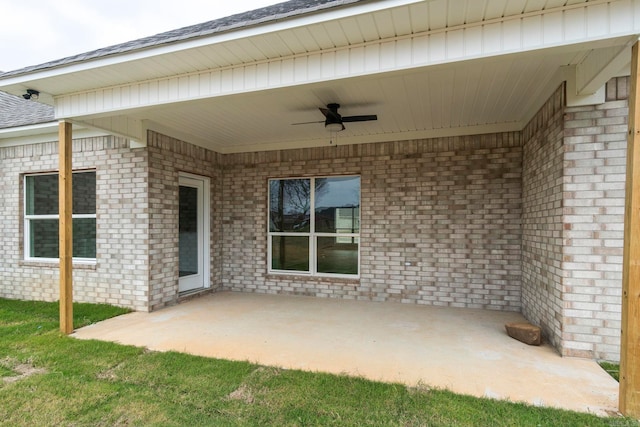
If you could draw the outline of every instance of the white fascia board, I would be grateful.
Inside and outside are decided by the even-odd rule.
[[[72,122],[76,126],[87,127],[103,134],[108,134],[124,138],[129,140],[132,148],[138,148],[147,146],[147,122],[143,120],[132,119],[122,116],[117,117],[112,117],[89,119],[81,121],[74,119],[66,119]]]
[[[59,126],[58,122],[50,122],[46,123],[5,129],[0,129],[0,147],[8,147],[34,144],[46,142],[58,141],[59,137]],[[81,126],[74,125],[73,134],[73,138],[88,138],[109,135],[104,131],[95,129],[91,129]]]
[[[219,33],[201,37],[188,38],[183,41],[178,41],[146,47],[130,51],[67,64],[8,77],[0,79],[0,88],[7,86],[23,85],[32,81],[49,78],[71,73],[80,72],[102,67],[163,55],[185,50],[256,36],[354,16],[421,2],[426,0],[384,0],[386,1],[358,3],[352,4],[347,6],[324,10],[296,17],[287,18],[266,23],[257,22],[246,28],[235,29],[232,27]]]
[[[613,77],[623,69],[628,66],[631,60],[631,48],[638,40],[637,36],[624,45],[602,51],[591,51],[588,56],[575,67],[575,74],[568,77],[574,81],[571,95],[580,97],[592,95],[604,88],[607,81]]]
[[[278,150],[347,145],[403,141],[475,135],[510,132],[518,132],[523,129],[525,123],[521,122],[482,125],[414,131],[345,137],[335,136],[327,132],[326,138],[317,138],[306,140],[278,141],[278,142],[231,146],[219,151],[222,154],[228,154]],[[203,145],[204,148],[212,148]]]
[[[146,121],[146,129],[174,138],[181,141],[187,141],[192,144],[198,146],[217,152],[222,153],[224,150],[222,145],[213,141],[205,140],[195,136],[186,131],[179,130],[165,126],[159,123],[152,121]]]
[[[374,2],[356,3],[295,17],[263,23],[258,22],[246,28],[229,29],[216,34],[200,37],[188,38],[183,41],[178,41],[136,49],[128,52],[116,53],[102,57],[80,61],[8,77],[0,78],[0,89],[11,93],[18,92],[29,86],[31,82],[73,73],[169,54],[185,50],[232,41],[315,24],[332,21],[423,2],[431,2],[436,0],[386,0]],[[457,27],[449,27],[429,32],[429,35],[445,32],[450,33],[457,29],[466,30],[476,27],[485,27],[493,23],[522,20],[540,15],[562,12],[574,9],[587,8],[619,2],[608,0],[592,0],[588,3],[580,3],[547,10],[540,10],[483,21],[466,23]],[[628,0],[629,16],[634,16],[634,11],[640,8],[640,0]],[[543,47],[553,47],[555,44],[540,45],[517,49],[512,51],[525,51]],[[616,34],[616,36],[636,34],[640,32],[640,28],[634,28],[628,31]],[[600,35],[583,39],[576,42],[587,42],[601,39]],[[510,52],[503,47],[497,54]],[[461,0],[463,2],[476,0]],[[636,26],[640,25],[637,21]]]
[[[0,129],[0,139],[14,138],[32,135],[44,134],[53,132],[57,132],[58,128],[58,121],[49,122],[31,125],[12,127],[10,128]]]
[[[600,16],[588,26],[578,26],[582,35],[567,39],[568,27],[576,24],[571,20],[563,20],[564,12],[578,10],[585,14],[594,7],[610,8],[614,2],[599,0],[593,2],[576,4],[559,8],[451,27],[325,50],[263,60],[258,62],[153,79],[57,96],[55,105],[57,118],[78,117],[131,110],[193,100],[327,81],[342,78],[368,75],[520,53],[542,52],[551,48],[555,51],[602,47],[622,40],[626,44],[629,38],[637,38],[640,31],[640,17],[629,16],[626,26],[597,32],[605,23]],[[293,78],[281,78],[277,72],[287,65]],[[640,9],[640,0],[633,0],[626,5],[631,16],[631,10]],[[332,72],[311,74],[308,70],[317,70],[323,63],[325,69]],[[503,35],[497,39],[490,36],[497,32]],[[504,42],[510,37],[514,39],[509,43]],[[535,21],[535,25],[529,23],[530,18]],[[302,70],[299,78],[296,70]],[[560,23],[560,31],[555,27]]]
[[[566,87],[566,103],[568,107],[573,107],[593,105],[598,105],[605,102],[606,94],[605,86],[606,81],[594,91],[590,91],[585,93],[581,93],[578,87],[577,80],[577,66],[567,66],[562,70],[565,75]]]

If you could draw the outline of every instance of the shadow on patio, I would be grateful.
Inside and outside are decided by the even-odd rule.
[[[375,380],[445,388],[454,392],[575,410],[603,415],[617,411],[618,384],[592,360],[560,357],[551,346],[531,347],[508,337],[504,329],[504,323],[524,320],[519,313],[384,303],[377,303],[301,297],[230,293],[217,293],[151,313],[131,313],[80,329],[73,334],[75,338],[106,340],[162,351],[171,350],[204,356],[252,362],[286,368],[355,375]]]

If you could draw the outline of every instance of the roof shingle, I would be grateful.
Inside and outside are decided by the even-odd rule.
[[[252,26],[316,12],[336,7],[370,0],[293,0],[238,14],[227,17],[185,27],[127,42],[64,58],[7,72],[0,72],[0,78],[23,74],[85,61],[173,43],[195,38],[208,36],[218,33],[246,28]]]
[[[0,91],[0,129],[51,122],[55,120],[54,111],[54,107],[31,100],[26,100],[20,97],[16,96]]]

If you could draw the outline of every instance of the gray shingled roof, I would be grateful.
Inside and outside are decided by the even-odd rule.
[[[31,100],[26,100],[20,97],[16,96],[0,91],[0,129],[29,125],[51,122],[54,121],[54,107]]]
[[[258,9],[194,25],[107,47],[81,54],[8,72],[0,73],[0,78],[28,73],[98,58],[174,43],[190,39],[208,36],[218,33],[235,30],[320,11],[336,7],[370,0],[292,0]]]

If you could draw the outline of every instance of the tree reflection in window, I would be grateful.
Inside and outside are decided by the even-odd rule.
[[[269,200],[270,270],[277,271],[293,271],[307,273],[354,275],[359,274],[360,189],[360,177],[354,176],[338,177],[286,179],[269,180]]]

